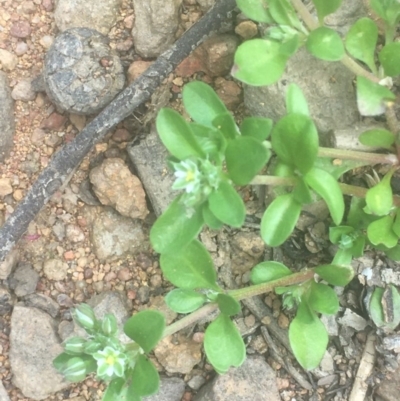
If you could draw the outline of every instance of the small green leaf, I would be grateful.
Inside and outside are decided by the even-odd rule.
[[[336,253],[332,261],[332,265],[339,266],[351,266],[351,263],[353,258],[353,254],[351,249],[343,249],[339,248]]]
[[[160,217],[155,222],[150,232],[150,237],[151,243],[155,251],[162,254],[163,253],[170,252],[175,253],[192,241],[200,232],[204,224],[201,205],[194,207],[194,213],[188,217],[187,207],[180,202],[180,197],[177,197],[168,207]]]
[[[383,19],[389,23],[389,25],[393,25],[397,17],[400,12],[400,6],[396,0],[370,0],[370,5],[373,10]]]
[[[236,50],[234,58],[234,66],[231,73],[235,78],[250,85],[256,86],[269,85],[278,81],[282,75],[284,71],[288,57],[281,52],[281,44],[271,40],[257,39],[253,39],[244,42]]]
[[[116,401],[120,400],[119,396],[125,383],[125,379],[121,378],[115,378],[109,383],[107,388],[103,395],[102,401]]]
[[[368,190],[365,197],[366,201],[367,209],[366,211],[377,216],[383,216],[389,213],[393,206],[393,195],[391,186],[390,182],[394,171],[392,170],[387,174],[386,174],[380,182],[376,185]]]
[[[211,211],[209,208],[208,202],[207,202],[205,203],[204,203],[202,211],[205,224],[210,228],[214,230],[218,230],[225,224],[215,217],[215,216]]]
[[[189,289],[175,289],[166,294],[165,300],[169,308],[178,313],[188,313],[192,312],[196,310],[204,304],[207,300],[206,296],[193,290]]]
[[[222,181],[217,189],[210,194],[208,201],[210,210],[220,221],[233,227],[241,227],[245,221],[246,211],[245,206],[242,199],[232,186],[228,182]]]
[[[132,375],[132,380],[131,384],[135,393],[139,396],[148,396],[154,394],[158,391],[159,387],[159,375],[155,367],[151,361],[144,355],[139,355],[136,361]]]
[[[214,90],[208,85],[200,81],[193,81],[184,86],[182,94],[183,101],[185,108],[190,116],[195,122],[211,127],[213,127],[213,122],[216,117],[222,114],[229,113],[224,104]]]
[[[311,285],[308,301],[310,308],[316,312],[328,315],[336,314],[339,308],[339,303],[338,298],[334,290],[330,287],[324,284],[320,283],[312,282]]]
[[[313,3],[317,11],[318,17],[320,22],[322,23],[325,16],[326,16],[336,11],[340,6],[342,2],[342,0],[328,0],[330,1],[322,0],[312,0]]]
[[[393,218],[389,215],[381,218],[369,224],[367,231],[367,235],[369,240],[373,245],[377,245],[382,244],[388,248],[391,248],[397,245],[399,237],[393,232],[392,228],[393,222]]]
[[[165,327],[165,319],[163,314],[154,310],[145,310],[137,313],[128,319],[124,326],[124,333],[135,342],[147,353],[152,350],[161,338]]]
[[[219,290],[219,288],[216,284],[216,273],[213,262],[209,253],[201,242],[194,240],[188,246],[173,254],[162,254],[160,258],[160,265],[163,272],[167,279],[175,286],[185,289],[208,288]]]
[[[71,355],[78,355],[83,353],[84,351],[85,345],[87,344],[87,340],[81,337],[69,337],[63,344],[65,352]]]
[[[377,73],[374,57],[378,36],[378,29],[374,21],[368,18],[364,17],[355,22],[350,29],[346,37],[345,44],[347,50],[351,56],[363,62],[375,73]]]
[[[391,285],[384,289],[379,287],[375,289],[371,297],[369,307],[369,312],[372,319],[376,326],[384,328],[386,330],[393,330],[400,324],[400,295],[395,286]]]
[[[240,304],[236,299],[231,296],[227,294],[226,294],[221,293],[217,295],[216,301],[221,312],[221,313],[226,315],[231,316],[238,314],[241,310]]]
[[[240,127],[241,134],[244,136],[252,137],[260,141],[264,141],[270,135],[273,124],[273,122],[271,119],[259,117],[245,117]]]
[[[207,327],[204,338],[204,347],[208,359],[218,373],[226,373],[231,366],[238,367],[244,362],[246,354],[245,346],[242,338],[238,330],[227,315],[221,314]]]
[[[395,247],[388,249],[387,249],[384,251],[387,257],[397,262],[400,261],[400,245],[396,245]]]
[[[358,109],[361,115],[366,116],[375,116],[383,114],[385,111],[385,104],[387,101],[391,101],[395,100],[395,96],[390,90],[383,86],[377,83],[372,82],[368,79],[358,75],[357,80],[357,101]]]
[[[292,5],[289,0],[269,0],[269,11],[271,15],[275,22],[279,25],[292,26],[292,27],[301,28],[301,24],[297,15]]]
[[[354,271],[351,266],[335,265],[322,265],[315,268],[315,271],[319,276],[330,284],[337,286],[344,286],[348,284],[352,280],[354,276]]]
[[[270,152],[255,138],[242,136],[230,141],[229,142],[225,154],[227,167],[229,176],[236,185],[247,185],[254,177],[266,164],[270,156]]]
[[[303,93],[298,85],[292,83],[289,86],[286,93],[286,109],[288,114],[291,113],[303,114],[307,116],[310,116],[308,105]]]
[[[385,45],[382,49],[379,54],[379,60],[384,69],[386,75],[392,76],[392,77],[396,76],[400,74],[400,42],[393,42]]]
[[[281,245],[291,234],[296,224],[301,212],[301,206],[298,202],[294,200],[292,194],[285,194],[276,198],[268,207],[263,216],[261,223],[261,234],[262,238],[266,244],[273,247]]]
[[[351,226],[338,226],[336,227],[330,227],[329,230],[329,240],[334,244],[340,244],[342,237],[354,232],[356,230]],[[346,245],[344,248],[348,248]]]
[[[345,54],[345,52],[342,40],[337,32],[329,28],[325,27],[320,27],[312,31],[311,31],[307,39],[306,46],[307,50],[314,56],[320,59],[327,61],[338,61],[342,59]]]
[[[268,11],[268,6],[266,0],[236,0],[237,7],[249,18],[255,21],[265,23],[272,23],[273,21]]]
[[[388,149],[391,148],[395,141],[395,137],[394,137],[393,133],[385,129],[372,129],[362,133],[359,137],[359,142],[366,146],[377,147]]]
[[[339,225],[343,218],[345,206],[342,192],[337,181],[328,173],[323,170],[313,168],[308,172],[304,178],[306,183],[319,195],[323,198],[325,202],[326,202],[333,220],[336,225]]]
[[[343,174],[356,168],[363,166],[368,164],[364,161],[344,160],[340,160],[340,163],[335,163],[336,160],[334,159],[318,157],[314,165],[314,167],[324,170],[332,175],[335,179],[339,179]]]
[[[227,140],[236,138],[239,134],[238,128],[231,114],[227,112],[228,113],[221,114],[215,117],[212,123],[215,128],[221,131],[225,139],[227,139]]]
[[[164,145],[172,155],[180,160],[183,160],[191,156],[204,157],[206,156],[190,127],[189,123],[187,123],[179,113],[171,109],[163,108],[158,113],[156,121],[156,125],[160,138]]]
[[[65,352],[64,352],[59,355],[53,360],[53,365],[55,368],[56,369],[61,372],[66,368],[68,361],[75,357],[75,355],[72,355]]]
[[[270,261],[265,261],[267,262],[262,262],[257,265],[253,268],[251,272],[250,279],[253,284],[257,284],[266,283],[292,274],[291,270],[284,265],[278,262]]]
[[[272,147],[282,161],[290,166],[295,166],[302,174],[306,174],[313,166],[317,158],[318,148],[318,132],[313,122],[309,117],[302,114],[293,113],[283,117],[277,122],[272,131]]]
[[[328,345],[328,335],[325,327],[314,312],[310,308],[306,302],[301,302],[298,309],[296,316],[291,323],[289,327],[289,341],[294,354],[297,360],[304,369],[309,370],[316,368],[320,363]]]

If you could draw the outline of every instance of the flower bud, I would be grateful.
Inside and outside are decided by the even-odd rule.
[[[118,329],[116,317],[112,314],[106,314],[102,322],[102,330],[105,335],[111,335],[109,336],[115,335]]]
[[[80,354],[84,352],[84,348],[87,341],[83,338],[79,337],[74,337],[67,339],[64,344],[64,348],[66,353],[73,354]]]
[[[84,379],[86,375],[86,365],[84,361],[80,358],[78,357],[74,357],[69,360],[65,368],[66,369],[63,369],[62,373],[66,378],[69,381],[74,382],[78,382]]]
[[[86,304],[81,304],[74,310],[73,314],[76,321],[79,325],[85,329],[93,329],[95,326],[97,322],[93,309],[88,305]]]
[[[87,354],[93,354],[103,348],[103,346],[101,343],[94,341],[88,341],[85,346],[84,348],[84,352]]]

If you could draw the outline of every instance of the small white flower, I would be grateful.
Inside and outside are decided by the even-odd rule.
[[[196,163],[191,160],[186,160],[179,163],[173,164],[175,170],[174,174],[176,178],[177,178],[172,187],[172,189],[178,190],[183,189],[188,193],[192,193],[197,191],[200,188],[201,174]]]
[[[97,375],[102,378],[107,379],[111,379],[114,375],[119,377],[123,377],[125,369],[126,361],[126,356],[121,352],[116,350],[111,347],[107,346],[101,351],[96,352],[93,356],[97,361],[98,368],[97,369]]]

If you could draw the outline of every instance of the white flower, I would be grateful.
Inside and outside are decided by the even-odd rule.
[[[114,375],[119,377],[123,377],[125,369],[126,361],[126,356],[121,352],[116,350],[111,347],[107,346],[101,351],[96,352],[93,356],[97,361],[98,368],[97,369],[97,375],[104,379],[111,379]]]
[[[178,163],[173,164],[175,170],[174,174],[176,178],[177,178],[172,187],[172,188],[177,190],[184,189],[188,193],[197,192],[200,187],[201,178],[201,174],[196,163],[191,160],[185,160]]]

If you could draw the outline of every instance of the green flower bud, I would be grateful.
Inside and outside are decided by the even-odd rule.
[[[102,330],[105,335],[109,335],[111,336],[116,334],[118,329],[117,325],[117,321],[114,315],[112,314],[106,314],[102,322]]]
[[[81,304],[74,310],[73,315],[76,321],[82,328],[87,329],[93,329],[95,326],[97,322],[93,309],[88,305],[86,304]]]
[[[86,375],[86,364],[82,359],[78,357],[74,357],[69,360],[66,365],[65,369],[63,369],[62,373],[66,378],[69,381],[74,382],[78,382],[84,379]]]
[[[83,338],[79,337],[74,337],[67,339],[64,344],[64,348],[67,353],[72,354],[80,354],[84,352],[84,348],[87,341]]]

